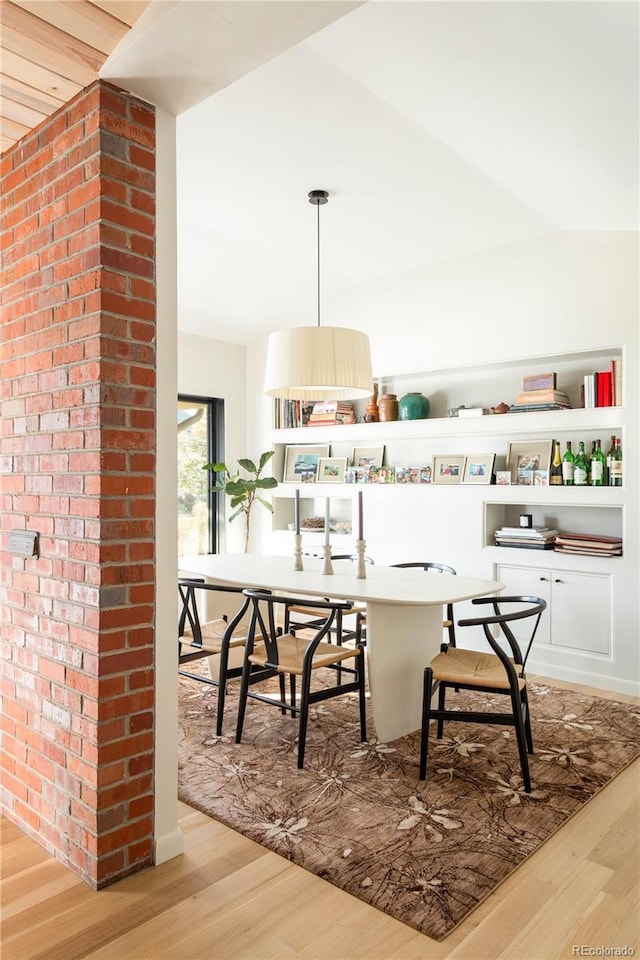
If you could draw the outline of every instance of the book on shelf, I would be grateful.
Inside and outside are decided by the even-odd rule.
[[[552,389],[556,389],[556,372],[528,375],[523,378],[523,390],[527,391]]]
[[[496,535],[515,536],[522,536],[535,539],[541,537],[546,537],[550,535],[557,535],[558,531],[547,526],[535,527],[510,527],[506,526],[496,530]]]
[[[510,412],[531,412],[553,410],[570,409],[570,403],[563,403],[552,401],[547,402],[525,403],[516,403],[511,406]]]
[[[621,363],[619,358],[614,358],[610,363],[609,370],[597,371],[591,374],[586,374],[583,379],[583,404],[585,408],[610,407],[620,405],[622,398]]]
[[[622,543],[618,547],[602,550],[587,546],[575,545],[570,546],[561,544],[554,546],[555,552],[572,555],[581,555],[595,557],[605,557],[622,556]]]
[[[565,392],[553,389],[533,389],[521,391],[516,395],[515,404],[532,403],[541,403],[556,402],[565,405],[570,405],[569,398]]]
[[[530,541],[504,538],[499,540],[496,537],[496,545],[499,546],[521,548],[539,550],[552,550],[554,547],[554,541],[542,542]]]
[[[353,413],[353,404],[349,401],[328,400],[326,401],[316,401],[313,405],[313,415],[331,414],[340,413]]]
[[[575,547],[588,547],[595,550],[607,550],[620,548],[622,545],[622,537],[601,535],[579,534],[572,534],[560,533],[556,539],[558,546]]]

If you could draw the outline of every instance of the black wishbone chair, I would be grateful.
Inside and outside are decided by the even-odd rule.
[[[179,675],[218,687],[218,696],[216,722],[216,735],[221,736],[227,684],[228,679],[241,676],[242,666],[229,668],[229,653],[231,648],[245,645],[246,639],[246,629],[239,629],[249,607],[249,600],[243,593],[243,588],[208,583],[198,578],[179,578],[178,585],[181,607],[178,630],[178,647]],[[226,614],[213,620],[202,622],[198,607],[198,594],[203,601],[208,593],[235,594],[229,603],[229,609],[236,612],[230,617]],[[219,655],[218,679],[184,669],[181,665],[206,657]]]
[[[366,741],[365,682],[365,659],[363,646],[343,647],[326,641],[335,622],[336,614],[350,609],[351,601],[310,600],[288,596],[275,595],[263,590],[244,590],[252,606],[240,691],[236,738],[237,743],[241,742],[247,699],[251,698],[280,708],[283,714],[299,715],[298,768],[303,768],[309,709],[311,704],[354,691],[359,693],[360,741]],[[296,636],[289,632],[282,633],[278,625],[278,610],[299,602],[312,609],[316,609],[324,618],[310,639]],[[322,667],[353,675],[353,681],[311,690],[312,673]],[[277,676],[279,680],[280,699],[252,691],[250,686]],[[296,677],[300,677],[300,703],[296,698]],[[287,700],[285,678],[288,674],[290,683],[290,696]],[[354,667],[344,667],[344,660],[355,659]]]
[[[423,705],[420,756],[420,779],[425,781],[427,768],[429,723],[434,718],[437,722],[437,739],[442,738],[444,722],[450,720],[515,726],[523,783],[526,792],[532,792],[527,753],[533,753],[533,747],[525,673],[524,669],[546,602],[536,596],[509,596],[505,597],[483,597],[472,600],[475,605],[492,605],[493,615],[459,620],[458,627],[482,626],[492,654],[443,644],[440,652],[424,671]],[[512,712],[495,713],[475,710],[445,709],[446,692],[450,687],[510,696]],[[510,624],[530,617],[531,627],[524,657]],[[438,686],[438,708],[434,709],[430,706],[435,682]],[[500,633],[506,638],[511,656],[507,654],[500,644]],[[498,638],[494,636],[493,628],[499,628]]]

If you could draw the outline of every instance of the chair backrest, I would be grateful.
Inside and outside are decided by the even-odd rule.
[[[332,554],[331,557],[332,560],[349,560],[355,563],[358,559],[358,554],[353,553],[351,554],[338,554],[340,555]],[[368,564],[374,564],[374,560],[368,556],[364,556],[364,562]]]
[[[178,588],[181,605],[178,627],[178,638],[182,637],[188,624],[192,635],[191,646],[203,646],[200,616],[197,599],[197,593],[222,593],[239,595],[239,607],[233,606],[234,612],[233,616],[224,615],[220,618],[228,622],[228,628],[232,634],[245,614],[249,605],[249,599],[243,595],[243,588],[229,585],[207,583],[203,579],[180,577],[178,581]]]
[[[317,608],[323,618],[323,622],[307,645],[305,657],[311,657],[317,646],[330,631],[334,623],[338,611],[349,611],[353,606],[353,602],[296,596],[276,595],[267,590],[253,589],[246,589],[242,591],[252,605],[246,652],[252,654],[256,641],[262,641],[266,646],[268,663],[275,666],[279,663],[278,642],[281,633],[277,611],[277,607],[299,606],[303,604],[305,608]]]
[[[406,562],[393,564],[391,566],[402,568],[420,568],[427,572],[431,572],[444,573],[453,575],[457,575],[455,569],[449,565],[437,562]]]
[[[517,675],[523,676],[525,664],[532,646],[542,615],[547,605],[545,600],[536,596],[516,595],[496,597],[480,597],[472,600],[473,605],[491,605],[494,612],[490,615],[458,620],[458,626],[482,626],[486,638],[494,652],[499,657],[510,676],[516,674],[513,663],[521,668]],[[517,620],[522,620],[531,617],[531,631],[524,656],[520,646],[509,624]],[[491,630],[497,626],[508,642],[511,652],[513,664]]]

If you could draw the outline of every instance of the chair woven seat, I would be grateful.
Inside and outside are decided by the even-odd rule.
[[[220,653],[223,643],[225,633],[228,629],[228,621],[221,618],[200,624],[202,643],[197,642],[190,627],[186,626],[180,642],[194,650],[201,650],[212,655]],[[240,634],[231,638],[228,643],[228,647],[242,646],[246,641],[246,635]]]
[[[269,663],[266,647],[263,643],[256,643],[253,653],[248,657],[249,661],[255,665],[263,667],[272,666],[279,673],[302,675],[304,655],[309,645],[308,639],[299,638],[290,634],[286,634],[278,638],[278,664]],[[312,661],[312,669],[331,665],[347,659],[353,659],[354,653],[352,649],[325,642],[320,642],[314,651]]]
[[[475,686],[484,688],[488,686],[506,690],[509,690],[509,680],[503,664],[496,655],[468,649],[450,647],[446,653],[439,653],[430,663],[433,673],[433,679],[445,683]],[[526,682],[524,678],[518,678],[518,685],[520,689],[524,688]]]

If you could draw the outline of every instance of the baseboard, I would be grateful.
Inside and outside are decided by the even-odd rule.
[[[168,834],[156,838],[154,846],[154,864],[159,865],[184,853],[184,839],[182,831],[178,829]]]
[[[537,674],[551,680],[556,679],[600,689],[611,692],[640,697],[640,682],[587,671],[574,668],[568,668],[538,661],[531,657],[527,664],[527,675]]]

